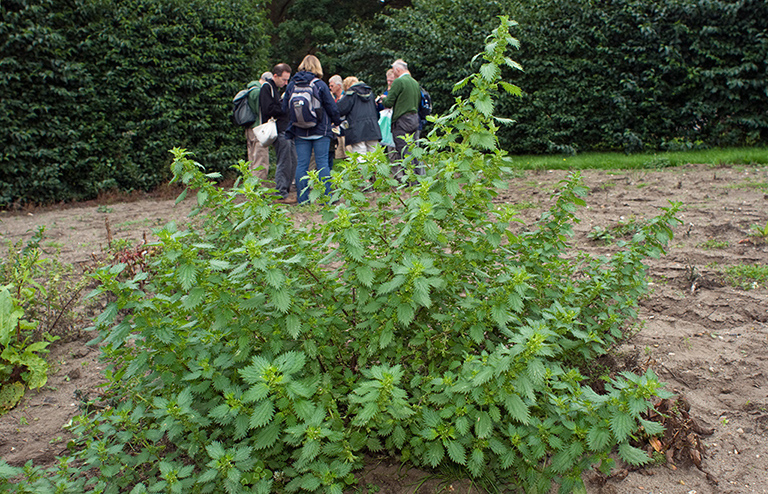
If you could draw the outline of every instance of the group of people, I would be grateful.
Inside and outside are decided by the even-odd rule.
[[[381,142],[380,111],[391,112],[391,131],[394,145],[390,155],[395,159],[403,159],[408,153],[405,136],[412,135],[418,139],[418,107],[420,99],[420,86],[410,74],[406,62],[397,59],[387,73],[388,90],[377,97],[369,86],[355,77],[332,76],[327,85],[323,80],[323,70],[319,59],[313,55],[307,55],[291,78],[291,67],[283,62],[275,65],[271,72],[265,72],[259,81],[252,81],[249,86],[260,84],[257,101],[249,99],[249,105],[258,117],[254,127],[274,119],[277,129],[277,137],[273,144],[276,158],[274,185],[279,194],[278,203],[309,203],[308,173],[313,152],[319,178],[324,185],[326,195],[331,195],[330,175],[334,155],[331,142],[338,142],[340,150],[362,155],[373,151]],[[265,181],[269,170],[269,150],[257,140],[253,128],[245,129],[249,163],[255,175]],[[289,196],[292,184],[295,188],[296,200]],[[402,179],[403,171],[399,168],[394,176]],[[423,173],[423,168],[417,167],[417,173]]]

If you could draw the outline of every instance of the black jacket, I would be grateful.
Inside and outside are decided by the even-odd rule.
[[[357,83],[349,88],[337,103],[341,117],[345,116],[349,124],[349,128],[345,130],[345,145],[351,145],[362,141],[381,140],[381,132],[378,121],[379,117],[379,112],[376,106],[375,97],[371,88],[363,83]]]
[[[270,79],[261,87],[259,97],[259,104],[261,109],[262,123],[267,122],[272,116],[276,120],[278,132],[285,132],[289,124],[288,114],[283,111],[282,100],[279,89],[275,83]]]

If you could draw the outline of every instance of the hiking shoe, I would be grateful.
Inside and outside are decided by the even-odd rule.
[[[281,204],[285,204],[290,205],[297,204],[297,199],[294,197],[290,196],[286,196],[276,200],[275,202]]]

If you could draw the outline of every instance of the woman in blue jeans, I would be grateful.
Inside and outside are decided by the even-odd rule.
[[[287,86],[283,101],[283,110],[289,114],[290,123],[285,136],[294,140],[297,155],[296,184],[299,205],[309,202],[308,177],[308,169],[313,150],[320,179],[325,183],[325,194],[330,196],[330,173],[329,152],[332,130],[332,124],[339,125],[341,121],[335,101],[326,83],[322,81],[323,73],[320,61],[313,55],[307,55],[299,66],[297,72]]]

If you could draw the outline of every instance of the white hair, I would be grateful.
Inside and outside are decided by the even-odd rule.
[[[333,83],[337,84],[341,86],[343,82],[341,76],[337,74],[330,77],[329,82],[329,83]]]
[[[268,71],[266,71],[261,75],[260,79],[264,81],[271,80],[273,77],[273,73]]]
[[[392,65],[393,68],[397,68],[402,70],[404,71],[408,71],[408,66],[406,62],[401,59],[397,59]]]

